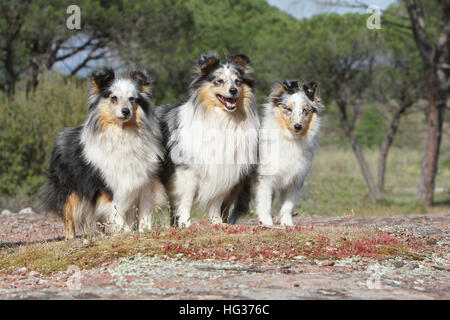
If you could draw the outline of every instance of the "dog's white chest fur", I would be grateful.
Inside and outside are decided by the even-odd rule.
[[[197,183],[197,202],[201,205],[205,205],[212,199],[219,195],[229,192],[249,170],[251,165],[256,163],[259,120],[256,115],[248,116],[245,120],[239,121],[234,120],[228,113],[216,108],[206,111],[196,108],[188,103],[180,109],[180,127],[179,134],[173,136],[177,141],[179,150],[175,150],[175,154],[183,155],[178,159],[173,159],[176,165],[188,165],[195,173],[197,180],[190,183]]]
[[[305,147],[302,143],[289,139],[285,138],[282,133],[277,136],[272,137],[271,140],[261,140],[261,150],[268,150],[268,153],[261,152],[261,164],[259,168],[259,174],[264,175],[274,175],[274,181],[278,188],[284,188],[296,181],[300,181],[307,175],[310,170],[314,153],[312,148]],[[266,148],[269,144],[273,150]]]
[[[289,187],[290,185],[303,182],[311,169],[312,162],[317,144],[319,125],[318,120],[315,124],[314,130],[310,130],[305,136],[299,137],[294,137],[289,131],[280,129],[279,125],[275,116],[269,111],[264,120],[263,128],[261,132],[259,148],[260,158],[260,163],[258,167],[258,174],[264,176],[269,176],[273,177],[274,187],[279,190]]]
[[[100,132],[93,134],[83,133],[82,138],[84,146],[84,158],[100,170],[106,184],[113,192],[115,202],[121,202],[121,199],[131,198],[129,200],[134,201],[138,195],[138,190],[148,183],[151,171],[156,165],[156,158],[153,159],[155,153],[149,141],[137,130],[124,130],[116,126],[111,126]]]
[[[277,117],[271,105],[266,105],[259,146],[260,162],[258,166],[258,174],[255,189],[255,211],[258,216],[260,223],[267,225],[272,225],[273,221],[271,216],[272,198],[274,192],[280,192],[282,202],[280,210],[280,224],[293,226],[292,213],[301,190],[312,166],[312,162],[317,143],[319,128],[320,124],[318,118],[314,117],[314,122],[307,132],[302,135],[297,135],[284,128],[280,127]]]

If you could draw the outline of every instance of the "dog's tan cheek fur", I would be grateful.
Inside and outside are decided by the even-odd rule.
[[[139,107],[138,106],[135,110],[134,114],[135,114],[136,123],[139,127],[142,123],[142,119],[143,115],[142,114],[143,112],[141,108]]]
[[[123,126],[124,128],[135,129],[141,125],[142,121],[142,112],[143,112],[141,108],[135,105],[133,107],[133,118],[132,118],[123,124]]]
[[[291,117],[284,114],[282,109],[281,108],[277,108],[277,114],[278,122],[280,126],[283,130],[288,130],[295,131],[294,128],[294,124]],[[314,121],[313,121],[317,115],[316,114],[311,112],[307,117],[303,117],[302,120],[302,124],[303,128],[300,134],[301,136],[305,136],[313,126]]]
[[[111,126],[119,126],[119,121],[114,114],[113,109],[106,103],[104,103],[99,106],[99,121],[101,130],[105,130]],[[142,124],[142,111],[137,105],[133,105],[133,118],[122,124],[124,129],[135,129]]]
[[[99,107],[99,121],[101,130],[105,130],[109,127],[114,125],[118,125],[118,121],[114,114],[113,110],[112,109],[108,104],[104,102]]]
[[[242,121],[244,121],[247,117],[250,111],[253,95],[251,88],[244,84],[242,87],[240,96],[239,97],[237,103],[237,109],[235,113],[238,118]]]
[[[311,112],[306,116],[302,117],[302,123],[301,121],[302,127],[302,129],[300,133],[300,136],[304,136],[307,135],[307,134],[312,127],[314,122],[313,121],[314,117],[316,117],[316,114]]]
[[[199,91],[199,99],[201,104],[207,109],[211,109],[215,107],[217,107],[221,108],[222,104],[218,100],[216,96],[216,94],[213,89],[209,83],[207,83],[202,86]]]
[[[247,112],[247,110],[249,110],[251,106],[251,102],[253,97],[253,93],[251,88],[246,85],[243,85],[241,91],[241,93],[238,100],[239,104],[239,106]]]
[[[221,88],[217,88],[211,87],[211,84],[207,83],[202,86],[199,90],[199,99],[203,106],[208,109],[211,109],[215,107],[219,108],[225,112],[228,112],[223,105],[216,96],[218,94],[225,96],[227,95],[225,87]],[[250,111],[253,94],[251,88],[246,85],[242,85],[241,93],[237,101],[237,108],[236,112],[232,113],[233,117],[236,117],[243,121],[247,118],[247,113]]]
[[[316,114],[311,112],[309,116],[304,118],[303,122],[302,120],[302,125],[304,128],[302,131],[301,135],[304,136],[313,128],[314,123],[313,119],[314,120],[317,115]]]
[[[277,112],[277,116],[278,122],[282,130],[288,130],[290,127],[292,120],[284,114],[281,108],[280,107],[276,107]]]

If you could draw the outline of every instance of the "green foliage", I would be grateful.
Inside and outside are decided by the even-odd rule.
[[[356,136],[361,145],[365,146],[369,148],[378,148],[381,144],[384,138],[387,127],[386,120],[374,106],[370,104],[363,112],[363,114],[356,128]]]
[[[314,159],[311,173],[303,189],[296,207],[297,212],[307,215],[314,214],[335,216],[340,215],[389,215],[411,213],[442,212],[448,212],[448,202],[450,198],[450,194],[446,193],[437,194],[443,204],[432,209],[424,207],[415,197],[415,188],[420,172],[421,153],[419,150],[405,149],[398,147],[393,148],[388,159],[388,171],[386,177],[386,196],[376,202],[369,201],[363,179],[357,168],[357,161],[351,151],[347,148],[337,148],[333,146],[326,147],[321,144]],[[446,171],[444,167],[440,166],[441,174],[437,176],[436,187],[448,190],[450,186],[450,171]],[[374,172],[377,165],[378,151],[369,149],[364,152],[370,168]],[[276,212],[278,206],[272,210]],[[444,206],[447,200],[447,207]]]
[[[157,105],[185,99],[191,76],[190,74],[196,57],[202,52],[214,50],[223,55],[230,53],[243,53],[249,56],[257,75],[256,89],[260,96],[259,101],[263,102],[273,84],[285,78],[297,78],[299,74],[298,69],[292,67],[292,60],[297,64],[297,55],[299,47],[292,39],[298,29],[298,21],[261,0],[238,1],[234,0],[219,1],[193,0],[186,1],[172,0],[150,0],[145,2],[123,1],[121,24],[112,28],[113,39],[108,45],[118,51],[121,59],[127,68],[140,67],[148,69],[154,77],[154,97]]]
[[[144,68],[149,70],[154,79],[153,88],[156,105],[183,100],[187,97],[191,69],[198,53],[214,49],[223,56],[228,53],[244,53],[250,57],[255,73],[257,102],[265,102],[272,86],[283,79],[319,80],[321,96],[326,106],[323,116],[321,145],[342,148],[348,147],[348,143],[342,132],[336,100],[340,98],[349,99],[347,118],[351,124],[355,118],[350,103],[358,99],[364,104],[361,115],[355,126],[355,135],[364,148],[374,149],[380,144],[386,131],[391,109],[404,97],[413,102],[425,95],[424,68],[411,35],[383,25],[381,32],[365,28],[367,15],[351,14],[325,14],[306,19],[298,20],[261,0],[156,0],[138,1],[130,0],[94,1],[82,0],[77,3],[82,9],[82,33],[65,29],[66,7],[72,2],[55,0],[31,2],[24,16],[24,25],[20,30],[19,41],[14,42],[14,71],[26,70],[33,46],[38,45],[38,53],[50,44],[67,39],[74,35],[95,35],[105,40],[105,45],[119,57],[121,69]],[[34,197],[43,181],[54,139],[62,127],[79,125],[86,117],[86,79],[67,80],[58,76],[49,76],[41,81],[35,95],[29,101],[21,91],[11,101],[6,100],[4,93],[0,90],[0,195]],[[350,169],[353,176],[337,177],[334,171],[313,181],[311,185],[318,188],[304,189],[306,208],[328,213],[345,210],[344,205],[364,208],[365,189],[354,162]],[[394,141],[401,141],[396,147],[415,148],[418,141],[423,141],[422,130],[417,127],[426,125],[422,114],[419,119],[407,120],[408,128]],[[419,168],[411,166],[412,178],[403,184],[403,172],[391,171],[388,165],[388,175],[399,179],[398,185],[411,185],[416,183]],[[330,161],[318,166],[323,171],[334,161],[354,161],[351,152],[339,159],[333,159],[334,151],[325,156]],[[12,29],[4,14],[0,19],[0,40],[5,38]],[[448,179],[449,153],[443,148],[440,164],[445,170],[441,176]],[[436,38],[442,28],[432,15],[428,15],[432,25],[430,37]],[[25,2],[5,0],[4,8],[21,9]],[[387,11],[404,15],[403,5],[392,5]],[[434,0],[426,0],[424,9],[432,13]],[[403,20],[389,16],[392,22],[406,24]],[[4,78],[4,71],[0,65],[0,88]],[[439,183],[447,187],[446,182],[438,178]],[[0,59],[4,57],[4,51],[0,51]],[[415,161],[420,164],[420,156]],[[8,14],[16,12],[5,10]]]
[[[69,126],[78,126],[85,118],[87,113],[86,100],[86,82],[74,79],[65,81],[59,76],[52,76],[43,81],[36,95],[30,100],[26,100],[23,94],[17,95],[15,100],[9,101],[3,100],[0,105],[0,195],[14,196],[19,193],[29,197],[34,197],[45,179],[45,172],[48,166],[48,161],[55,137],[62,128]]]
[[[322,96],[325,102],[341,98],[350,99],[355,96],[361,95],[367,88],[366,74],[370,60],[376,51],[377,43],[376,39],[377,34],[365,28],[366,16],[357,14],[347,14],[343,15],[333,14],[322,14],[301,21],[301,28],[296,41],[303,44],[299,51],[301,60],[300,72],[304,79],[316,78],[320,84]]]
[[[194,23],[192,15],[186,8],[186,2],[178,0],[150,0],[146,1],[117,1],[117,10],[121,24],[116,23],[106,28],[98,26],[109,33],[108,47],[118,53],[124,69],[144,68],[150,71],[154,79],[153,86],[154,97],[157,104],[173,102],[178,99],[185,98],[190,78],[190,71],[198,50],[197,45],[193,40],[196,35],[194,29]]]
[[[449,157],[447,158],[446,158],[442,160],[441,161],[441,165],[442,167],[447,169],[450,170],[450,157]]]
[[[37,85],[37,75],[44,70],[51,69],[57,61],[62,61],[84,50],[92,50],[89,55],[99,49],[104,48],[109,32],[116,21],[120,20],[120,13],[116,4],[100,1],[80,0],[77,4],[81,9],[81,24],[82,31],[70,30],[66,27],[67,9],[74,2],[66,0],[40,0],[30,1],[2,0],[0,9],[2,13],[0,17],[0,89],[6,92],[11,98],[15,91],[16,83],[24,78],[29,78],[29,84]],[[87,46],[83,46],[81,39],[85,38]]]

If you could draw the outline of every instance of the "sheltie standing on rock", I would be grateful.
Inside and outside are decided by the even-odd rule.
[[[67,239],[74,238],[76,228],[80,228],[85,232],[91,233],[99,231],[99,224],[109,225],[112,231],[130,230],[138,217],[139,230],[150,229],[152,220],[152,209],[160,202],[164,201],[164,189],[157,176],[163,155],[162,138],[158,122],[151,108],[152,96],[150,88],[150,79],[145,72],[135,71],[131,73],[129,78],[116,78],[112,68],[92,73],[91,78],[92,84],[88,101],[89,109],[88,117],[81,127],[64,129],[57,136],[51,156],[50,166],[47,173],[48,180],[44,185],[41,193],[44,209],[62,215]]]
[[[247,183],[247,187],[240,195],[235,204],[235,209],[230,217],[230,223],[235,223],[237,219],[248,211],[248,205],[251,197],[250,193],[254,195],[255,201],[255,211],[261,224],[271,226],[273,222],[271,214],[272,201],[275,192],[280,192],[281,200],[280,221],[282,225],[293,226],[292,213],[299,195],[312,166],[313,157],[316,150],[320,125],[319,113],[323,107],[317,94],[317,83],[313,81],[305,84],[300,89],[297,80],[286,80],[273,90],[269,98],[269,103],[265,105],[259,144],[259,162],[256,174],[251,183]]]
[[[190,226],[191,207],[196,204],[207,210],[210,222],[214,224],[222,222],[226,217],[221,216],[222,209],[232,202],[242,180],[252,169],[257,161],[257,147],[259,123],[254,104],[252,70],[249,64],[249,58],[244,55],[230,55],[223,64],[216,52],[200,54],[196,64],[187,102],[157,107],[156,112],[160,118],[167,151],[164,174],[162,179],[168,191],[170,204],[173,210],[172,223],[180,226]]]

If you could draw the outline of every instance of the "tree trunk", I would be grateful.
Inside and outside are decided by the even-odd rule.
[[[401,103],[400,107],[396,111],[391,121],[386,135],[382,143],[380,150],[378,162],[378,179],[377,186],[379,193],[384,193],[385,177],[387,158],[390,148],[392,145],[394,137],[398,129],[401,117],[405,112],[411,105],[410,103]]]
[[[424,155],[422,162],[420,177],[417,196],[425,205],[430,206],[433,204],[435,181],[435,177],[437,173],[438,165],[438,160],[442,135],[442,131],[444,115],[444,110],[446,106],[447,92],[447,82],[448,77],[443,69],[435,65],[431,70],[429,76],[429,100],[427,137]]]
[[[450,0],[445,0],[439,1],[442,5],[444,32],[439,38],[434,48],[431,44],[426,30],[424,11],[420,0],[403,0],[408,12],[415,41],[422,58],[428,67],[428,78],[429,100],[427,137],[424,156],[422,162],[419,185],[417,195],[420,200],[426,205],[430,206],[433,202],[433,196],[441,141],[444,112],[448,91],[448,83],[450,68]]]
[[[29,62],[30,66],[29,71],[30,69],[30,73],[28,81],[27,79],[26,90],[26,99],[28,100],[30,97],[30,92],[33,96],[38,85],[39,71],[39,63],[37,58],[31,58]]]
[[[352,150],[356,157],[362,173],[365,182],[369,192],[369,196],[373,201],[381,197],[381,194],[378,192],[371,174],[369,166],[363,154],[362,149],[355,136],[352,129],[349,124],[347,119],[346,108],[347,102],[340,99],[337,103],[339,110],[339,115],[340,123],[345,132],[346,136],[350,143]]]
[[[5,92],[8,98],[8,99],[12,99],[15,93],[15,87],[17,79],[16,72],[15,74],[14,68],[12,52],[12,48],[13,47],[9,46],[8,47],[5,54],[4,63],[3,61],[5,72]]]

